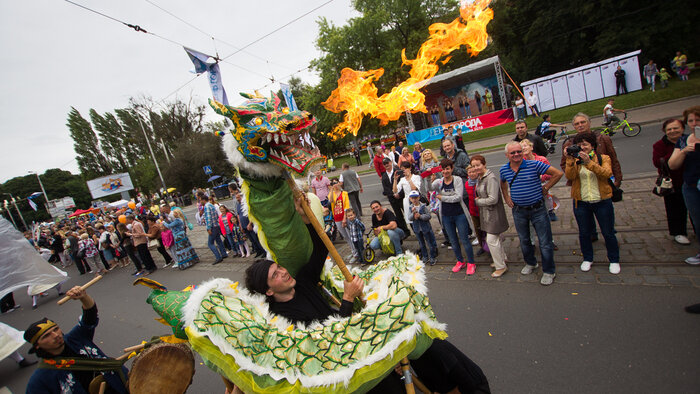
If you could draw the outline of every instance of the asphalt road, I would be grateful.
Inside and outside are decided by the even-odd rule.
[[[494,393],[539,393],[664,392],[673,393],[696,392],[700,384],[697,368],[700,363],[698,327],[700,316],[687,314],[681,309],[684,305],[700,302],[698,289],[642,286],[560,284],[544,288],[535,282],[525,283],[430,279],[429,284],[431,301],[439,320],[448,324],[449,339],[483,368]],[[121,355],[120,349],[157,335],[168,334],[168,328],[153,320],[157,317],[145,300],[150,289],[131,286],[132,279],[127,268],[109,274],[88,292],[97,300],[101,319],[94,340],[111,356]],[[2,321],[20,329],[44,316],[54,319],[66,330],[75,323],[80,311],[80,304],[74,301],[57,307],[55,291],[42,300],[38,309],[32,310],[26,293],[17,290],[14,298],[24,306],[19,310],[2,317]],[[150,277],[177,290],[214,277],[227,277],[241,281],[245,264],[227,258],[226,263],[213,267],[208,265],[181,272],[162,268]],[[34,367],[19,369],[14,361],[7,359],[0,361],[0,387],[6,385],[13,393],[23,393]],[[222,393],[224,388],[221,379],[196,358],[196,372],[189,393]],[[70,285],[83,284],[88,278],[76,276],[68,281]],[[28,344],[20,350],[26,356]]]
[[[656,171],[651,162],[652,145],[662,137],[661,122],[642,126],[642,132],[637,137],[626,137],[622,133],[618,133],[612,137],[613,142],[621,164],[624,176],[630,176],[651,173]],[[387,201],[381,193],[381,184],[375,172],[361,175],[361,179],[365,192],[360,194],[360,199],[363,206],[368,206],[372,200]],[[496,172],[506,161],[505,154],[501,150],[482,154],[486,159],[487,167]],[[550,154],[548,158],[558,169],[561,156],[561,143],[559,143],[554,154]]]

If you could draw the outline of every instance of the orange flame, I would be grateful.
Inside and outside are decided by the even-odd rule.
[[[419,112],[427,112],[424,95],[420,90],[428,80],[435,76],[439,69],[438,63],[442,57],[447,55],[465,44],[470,55],[475,56],[487,46],[488,35],[485,27],[493,17],[493,12],[488,6],[491,0],[477,0],[472,4],[465,4],[460,10],[460,17],[449,23],[435,23],[429,27],[430,37],[421,46],[414,60],[406,59],[405,48],[402,52],[402,63],[411,66],[408,79],[381,96],[377,98],[377,89],[374,84],[384,73],[383,69],[364,71],[356,71],[349,68],[344,68],[338,81],[338,86],[322,105],[331,112],[338,113],[345,111],[344,120],[328,133],[332,139],[338,139],[351,132],[356,136],[365,115],[380,119],[382,125],[399,118],[404,111]],[[448,57],[443,63],[449,61]]]

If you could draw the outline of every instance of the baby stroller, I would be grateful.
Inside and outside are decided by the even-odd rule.
[[[338,232],[335,222],[334,222],[332,214],[328,213],[323,217],[324,219],[324,230],[331,241],[334,242],[336,239]],[[328,209],[324,209],[324,214],[326,210]]]

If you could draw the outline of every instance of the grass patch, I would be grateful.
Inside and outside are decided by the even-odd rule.
[[[641,90],[615,97],[615,108],[626,110],[676,99],[700,94],[700,78],[696,78],[686,81],[681,81],[671,78],[667,88],[661,89],[658,80],[656,92],[650,92],[645,84]],[[572,128],[570,122],[574,115],[579,112],[585,113],[592,117],[602,116],[604,107],[607,103],[608,97],[596,100],[577,104],[546,112],[551,116],[551,123],[569,124],[569,132]],[[507,134],[514,133],[514,123],[509,123],[462,135],[465,143]],[[336,159],[334,163],[339,169],[343,162],[348,162],[352,167],[357,163],[352,156],[343,156]],[[527,117],[527,122],[530,130],[534,130],[541,122],[540,118]],[[423,147],[440,151],[440,139],[422,144]],[[470,153],[503,147],[498,145],[476,150],[469,150]],[[368,153],[363,149],[362,163],[368,164]],[[634,122],[634,118],[629,118],[629,122]]]

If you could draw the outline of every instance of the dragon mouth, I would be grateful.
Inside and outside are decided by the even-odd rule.
[[[312,130],[303,130],[298,132],[278,133],[266,133],[261,136],[260,143],[268,145],[266,149],[268,153],[268,157],[274,163],[286,169],[290,169],[298,174],[303,175],[315,162],[323,160],[318,151],[311,138],[310,133],[315,130],[315,125]]]

